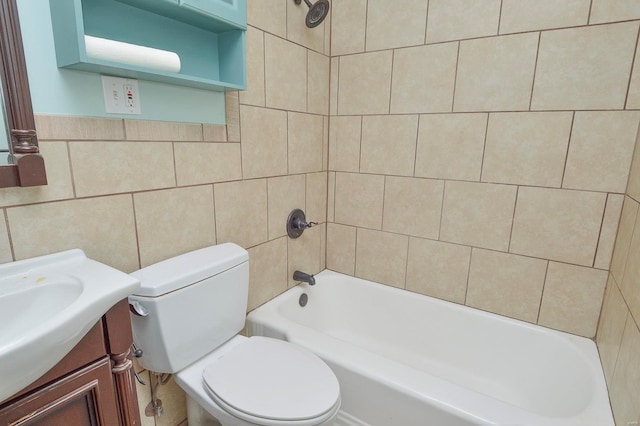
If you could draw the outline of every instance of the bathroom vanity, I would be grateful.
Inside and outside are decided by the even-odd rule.
[[[140,425],[140,420],[134,380],[131,349],[132,337],[128,304],[126,298],[113,306],[63,359],[39,379],[15,395],[0,403],[0,426],[8,425],[45,424],[50,426],[75,425]]]

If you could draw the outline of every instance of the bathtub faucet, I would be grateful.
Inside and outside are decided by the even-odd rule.
[[[294,282],[295,281],[302,281],[306,282],[310,285],[315,285],[315,279],[313,275],[302,272],[298,270],[296,270],[293,275]]]

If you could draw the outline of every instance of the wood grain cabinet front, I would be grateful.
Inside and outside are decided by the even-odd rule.
[[[136,426],[141,425],[133,373],[133,365],[131,357],[132,334],[127,300],[123,300],[106,313],[69,354],[41,378],[6,401],[0,401],[0,426]]]

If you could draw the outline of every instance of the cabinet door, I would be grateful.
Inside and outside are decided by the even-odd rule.
[[[247,22],[246,11],[246,0],[179,0],[181,6],[209,16],[214,16],[226,21],[241,25],[241,26],[246,27]]]
[[[110,360],[106,357],[48,386],[33,394],[18,400],[0,409],[0,424],[16,426],[68,426],[72,425],[111,426],[120,424],[111,373]]]

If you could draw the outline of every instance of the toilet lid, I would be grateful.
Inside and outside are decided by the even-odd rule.
[[[231,407],[234,415],[250,421],[259,418],[282,421],[292,421],[316,418],[333,409],[340,399],[338,381],[331,369],[316,355],[291,343],[269,338],[254,336],[234,348],[205,368],[203,375],[203,380],[213,400],[223,407]]]

